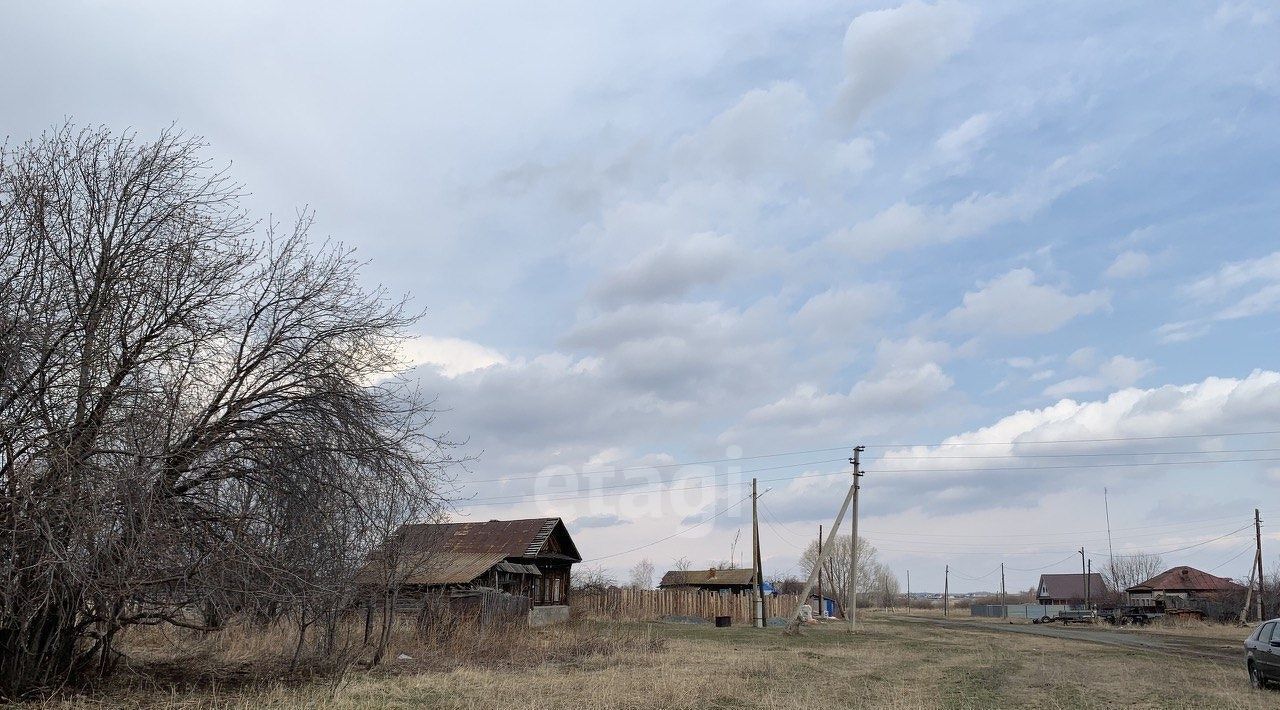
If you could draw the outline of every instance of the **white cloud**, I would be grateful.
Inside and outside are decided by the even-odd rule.
[[[1206,321],[1200,320],[1193,321],[1183,321],[1167,323],[1156,328],[1154,332],[1161,343],[1169,344],[1189,341],[1202,336],[1210,331],[1210,326]]]
[[[1013,496],[1036,498],[1044,488],[1062,492],[1072,485],[1097,485],[1097,478],[1084,471],[1055,470],[1052,476],[1034,476],[1016,467],[1045,465],[1043,460],[1022,456],[1067,453],[1116,453],[1151,450],[1151,442],[1143,438],[1270,430],[1280,427],[1280,372],[1258,370],[1243,378],[1210,378],[1188,385],[1169,385],[1148,389],[1126,388],[1100,400],[1081,402],[1065,399],[1045,408],[1015,412],[984,427],[944,439],[942,445],[913,447],[885,452],[884,466],[895,469],[891,481],[902,489],[883,493],[918,502],[923,509],[987,508],[995,493],[1008,504]],[[1220,439],[1189,439],[1178,448],[1216,450],[1224,445]],[[1159,469],[1116,469],[1107,473],[1114,485],[1125,476],[1150,476]],[[973,488],[962,500],[948,499],[940,494],[954,481]],[[952,472],[957,454],[970,458],[963,473]],[[1083,443],[1043,443],[1075,440]],[[1015,479],[1017,491],[1009,486]]]
[[[973,115],[957,126],[944,133],[935,143],[940,162],[956,164],[967,162],[975,151],[979,150],[984,145],[993,122],[994,115],[990,113],[979,113]]]
[[[858,329],[891,309],[896,299],[894,287],[886,284],[866,284],[847,288],[834,288],[815,295],[807,300],[791,319],[793,323],[819,337],[834,340],[845,340],[859,336]]]
[[[867,12],[855,17],[847,29],[844,40],[845,81],[841,89],[840,106],[847,119],[853,123],[878,99],[888,94],[909,78],[937,67],[967,45],[972,34],[975,16],[970,8],[955,2],[946,1],[931,5],[913,0],[895,8]]]
[[[1237,290],[1257,282],[1269,283],[1280,282],[1280,250],[1262,257],[1234,262],[1224,265],[1216,272],[1196,280],[1186,289],[1191,296],[1202,301],[1222,301]]]
[[[440,338],[428,336],[418,336],[404,341],[400,344],[401,358],[406,367],[429,366],[433,367],[448,377],[454,377],[492,366],[507,364],[509,359],[499,352],[474,342],[456,338]]]
[[[1091,368],[1097,361],[1098,353],[1095,347],[1088,346],[1075,349],[1066,359],[1067,364],[1074,368],[1081,369]]]
[[[1004,223],[1028,220],[1070,190],[1093,179],[1093,174],[1079,166],[1077,159],[1063,158],[1025,185],[1006,193],[975,193],[947,206],[921,205],[900,201],[869,218],[850,227],[836,231],[828,237],[829,241],[865,259],[876,258],[893,251],[972,238]]]
[[[1215,23],[1224,26],[1240,22],[1255,26],[1269,25],[1275,21],[1277,16],[1274,7],[1263,7],[1249,0],[1229,0],[1220,4],[1214,14],[1213,19]]]
[[[1125,251],[1117,256],[1105,272],[1106,277],[1112,279],[1125,279],[1145,275],[1150,269],[1151,259],[1146,253],[1137,251]]]
[[[983,334],[1006,335],[1024,335],[1048,333],[1058,329],[1074,318],[1110,308],[1110,295],[1103,290],[1072,295],[1054,287],[1036,283],[1036,275],[1028,268],[1019,268],[981,285],[981,289],[964,294],[962,305],[952,310],[944,319],[947,325],[956,330]]]
[[[750,409],[741,420],[718,438],[723,443],[758,440],[762,437],[796,436],[813,437],[847,436],[851,430],[887,432],[909,419],[929,410],[951,395],[954,381],[939,364],[956,355],[956,349],[946,343],[913,337],[902,340],[882,340],[877,344],[875,365],[846,391],[827,392],[812,384],[800,384],[773,402]]]
[[[1047,387],[1044,391],[1045,396],[1058,397],[1074,394],[1102,391],[1132,386],[1155,370],[1154,364],[1151,360],[1131,358],[1120,354],[1099,364],[1094,372],[1070,378]]]
[[[1242,319],[1280,311],[1280,251],[1260,257],[1229,263],[1191,283],[1184,291],[1203,306],[1217,309],[1203,317],[1164,324],[1155,330],[1161,342],[1172,343],[1187,341],[1201,336],[1210,331],[1213,321]]]
[[[683,295],[699,286],[716,284],[730,274],[744,262],[743,250],[728,236],[704,233],[681,239],[671,239],[608,275],[592,289],[594,294],[601,301],[611,305],[658,300]]]

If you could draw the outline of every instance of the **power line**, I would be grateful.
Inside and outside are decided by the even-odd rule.
[[[1163,462],[1138,462],[1019,467],[962,468],[900,469],[880,469],[873,473],[935,473],[1056,470],[1076,470],[1163,466],[1175,466],[1280,461],[1280,457],[1224,459],[1204,461]],[[470,499],[458,503],[470,505],[501,505],[512,504],[527,500],[548,501],[569,500],[604,497],[597,493],[565,497],[552,497],[548,495],[524,494]],[[613,489],[640,486],[660,486],[677,481],[692,480],[750,472],[741,471],[675,479],[667,481],[643,481],[599,487],[594,490]],[[766,482],[790,481],[816,477],[848,474],[846,471],[807,474],[758,480]],[[694,486],[668,490],[689,490],[713,486]],[[774,468],[788,468],[792,466],[782,466]]]
[[[1252,552],[1256,549],[1252,543],[1249,546],[1243,549],[1235,555],[1223,562],[1207,570],[1211,572],[1215,571],[1237,559],[1247,552]]]
[[[868,444],[867,448],[885,449],[902,448],[929,448],[963,446],[1011,446],[1138,441],[1177,440],[1204,438],[1258,436],[1280,434],[1280,430],[1233,432],[1135,437],[1118,437],[996,442],[949,442],[882,444]],[[590,475],[602,473],[616,473],[639,470],[663,469],[763,459],[847,450],[847,445],[730,457],[679,462],[632,465],[580,471],[573,475]],[[1054,457],[1083,456],[1164,455],[1206,453],[1228,453],[1232,450],[1200,452],[1081,452],[1070,454],[1053,455]],[[529,472],[525,474],[489,479],[477,479],[470,482],[495,482],[532,479],[542,477],[546,472]],[[918,458],[1023,458],[1041,456],[1029,454],[1005,454],[996,456],[935,456],[925,455]],[[904,456],[887,456],[880,460],[898,460],[912,458]],[[1275,449],[1245,449],[1238,452],[1261,452]]]
[[[1082,452],[1051,454],[1003,454],[981,455],[930,455],[908,456],[880,456],[877,461],[900,460],[937,460],[960,459],[1015,459],[1100,457],[1200,455],[1227,453],[1263,453],[1280,451],[1280,448],[1256,448],[1254,449],[1228,449],[1138,452]]]
[[[954,538],[958,537],[975,538],[996,538],[1001,539],[1009,537],[1067,536],[1074,536],[1104,533],[1104,528],[1094,530],[1072,531],[1057,533],[1007,533],[986,535],[942,533],[937,534],[919,533],[908,533],[896,531],[868,531],[872,534],[879,535],[900,535],[916,537],[931,537]],[[1113,531],[1121,531],[1142,530],[1167,527],[1180,527],[1186,525],[1227,520],[1238,519],[1239,515],[1233,515],[1187,521],[1120,528],[1113,528]]]
[[[618,552],[607,555],[599,556],[584,562],[597,562],[601,560],[608,559],[644,549],[687,533],[720,517],[752,497],[746,496],[725,508],[708,518],[685,529],[664,537],[642,545]]]
[[[842,462],[845,459],[828,459],[824,460],[803,462],[751,469],[711,473],[697,476],[682,477],[678,479],[670,479],[674,481],[695,480],[715,477],[777,470]],[[485,479],[485,480],[468,481],[468,483],[503,482],[514,480],[539,480],[547,478],[554,478],[555,474],[547,476],[535,476],[526,478]],[[662,483],[662,481],[637,481],[637,482],[600,486],[596,489],[604,489],[622,487],[633,485],[640,485]]]
[[[1247,458],[1189,461],[1161,462],[1131,462],[1088,464],[1012,467],[954,468],[912,468],[878,469],[875,473],[919,473],[952,472],[1028,471],[1047,470],[1109,468],[1164,466],[1193,465],[1200,466],[1209,464],[1249,462],[1263,462],[1280,461],[1280,457],[1261,457],[1257,458]]]
[[[1236,436],[1254,436],[1280,434],[1280,430],[1266,430],[1268,431],[1236,432],[1126,437],[1090,438],[1046,440],[999,442],[945,442],[923,443],[881,444],[867,445],[867,448],[902,448],[925,447],[964,446],[1029,445],[1076,443],[1096,443],[1132,441],[1170,440],[1200,438],[1212,438]]]
[[[1252,523],[1214,538],[1183,547],[1151,553],[1138,553],[1128,554],[1116,553],[1116,557],[1138,557],[1146,555],[1163,555],[1195,548],[1226,538],[1252,527]],[[1091,557],[1097,556],[1095,555],[1088,555]]]
[[[1035,568],[1028,568],[1024,569],[1008,567],[1006,569],[1010,571],[1025,572],[1036,572],[1060,565],[1074,558],[1077,553],[1073,551],[1062,559],[1050,564]]]

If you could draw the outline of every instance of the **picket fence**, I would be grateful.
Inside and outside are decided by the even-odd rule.
[[[609,589],[598,592],[576,591],[570,599],[570,605],[575,615],[626,621],[650,621],[668,617],[698,617],[709,621],[718,616],[730,616],[735,624],[751,623],[752,615],[752,600],[750,594],[724,595],[716,592],[692,590],[653,590]],[[795,610],[800,598],[799,594],[784,594],[765,597],[765,617],[788,617]]]

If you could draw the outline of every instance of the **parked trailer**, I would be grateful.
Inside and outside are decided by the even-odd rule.
[[[1100,618],[1099,614],[1097,610],[1090,609],[1088,610],[1060,610],[1055,617],[1045,616],[1032,621],[1035,623],[1048,623],[1059,622],[1064,624],[1077,623],[1096,623]]]

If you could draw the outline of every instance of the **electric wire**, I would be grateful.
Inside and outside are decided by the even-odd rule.
[[[585,560],[584,563],[590,563],[608,559],[644,549],[687,533],[722,516],[752,497],[748,495],[709,517],[685,529],[651,542],[621,551]]]
[[[929,448],[963,446],[1016,446],[1083,443],[1109,443],[1131,441],[1184,440],[1188,439],[1260,436],[1280,434],[1280,429],[1259,431],[1124,437],[1082,438],[1026,441],[976,442],[886,443],[865,445],[871,449]],[[639,470],[662,469],[743,461],[850,450],[852,446],[844,445],[780,452],[773,452],[751,455],[677,462],[632,465],[580,471],[574,475],[590,475],[600,473],[615,473]],[[1054,456],[1082,456],[1166,455],[1161,452],[1080,452],[1071,454],[1062,454]],[[478,479],[472,482],[497,482],[542,477],[546,472],[528,472],[528,475],[510,476],[491,479]],[[987,456],[957,457],[930,456],[926,455],[918,458],[992,458]],[[1000,456],[1014,458],[1038,456],[1034,455],[1005,454]],[[894,460],[913,458],[904,456],[883,457]],[[1214,452],[1175,452],[1189,454]],[[1246,449],[1239,452],[1251,452]],[[1231,452],[1223,449],[1222,453]]]

